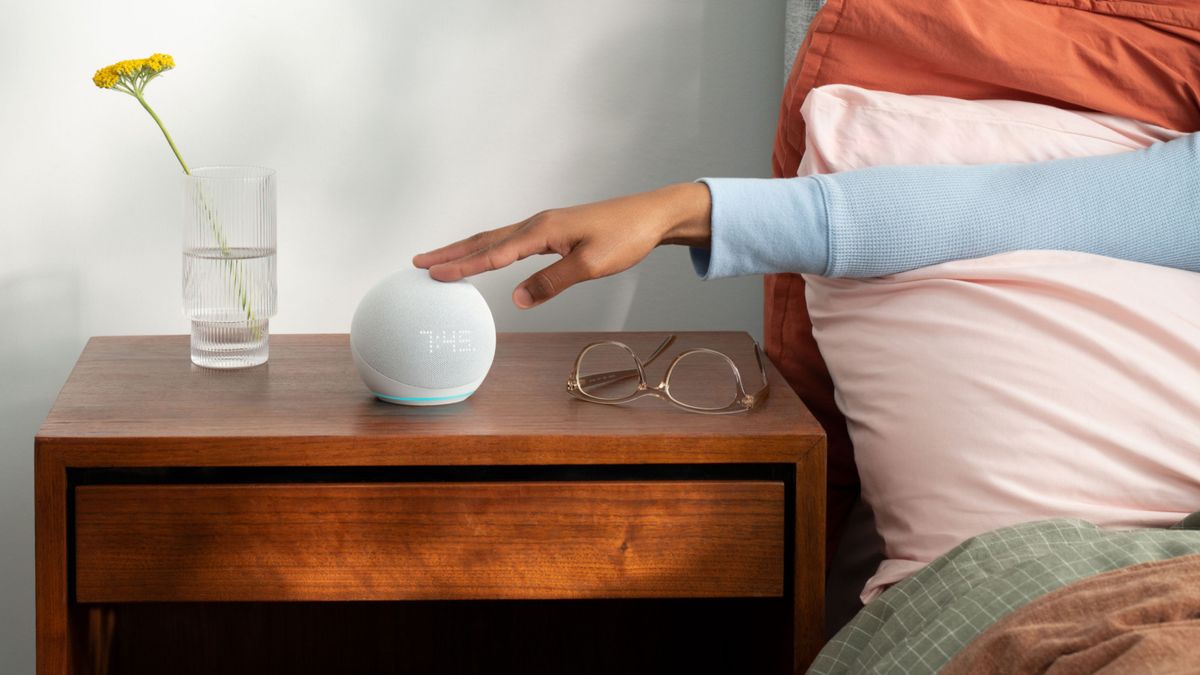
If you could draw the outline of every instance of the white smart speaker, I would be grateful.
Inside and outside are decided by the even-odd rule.
[[[495,351],[495,323],[489,307],[477,289],[467,281],[441,282],[431,279],[427,271],[413,268],[400,271],[386,278],[368,292],[357,307],[351,326],[351,347],[357,368],[368,389],[379,399],[390,403],[423,406],[448,404],[462,401],[471,395],[483,381],[491,366]]]

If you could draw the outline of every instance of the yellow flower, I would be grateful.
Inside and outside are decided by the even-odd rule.
[[[173,57],[169,55],[157,53],[146,59],[148,66],[156,72],[160,72],[164,70],[172,69],[175,65]]]
[[[119,77],[113,66],[109,66],[96,71],[93,81],[97,87],[108,89],[117,84]]]
[[[108,89],[117,88],[140,92],[147,82],[162,72],[172,69],[175,65],[173,57],[167,54],[155,53],[149,57],[141,59],[124,60],[97,70],[92,80],[97,87]]]
[[[141,65],[143,60],[124,60],[115,65],[119,73],[126,76],[132,77],[138,74],[142,67]]]
[[[123,60],[95,71],[93,82],[97,87],[116,91],[129,95],[137,99],[159,127],[185,173],[190,172],[173,140],[160,119],[145,99],[144,90],[147,84],[163,72],[174,68],[175,64],[173,57],[169,54],[155,53],[146,58]]]

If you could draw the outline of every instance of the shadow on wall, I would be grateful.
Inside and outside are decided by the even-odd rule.
[[[752,6],[720,0],[707,0],[701,4],[691,52],[681,65],[681,71],[695,73],[698,79],[688,94],[695,125],[688,136],[677,140],[666,173],[656,178],[662,183],[691,180],[706,176],[768,176],[783,75],[776,55],[783,49],[784,3],[760,3]],[[616,329],[645,330],[746,330],[761,341],[762,311],[762,280],[757,276],[702,282],[695,276],[686,248],[666,247],[655,251],[641,266],[642,273],[625,322]],[[654,129],[636,142],[653,145],[660,134]]]
[[[295,172],[281,183],[281,280],[290,284],[280,295],[283,322],[295,297],[327,309],[328,329],[342,329],[361,295],[386,273],[409,264],[410,255],[476,232],[515,222],[541,209],[592,201],[710,175],[767,176],[782,76],[777,54],[782,50],[784,0],[747,6],[709,0],[695,3],[630,3],[628,8],[557,9],[518,3],[485,3],[461,13],[428,3],[396,5],[369,18],[377,24],[428,27],[436,42],[420,33],[402,41],[363,22],[346,48],[379,65],[370,86],[355,89],[359,100],[352,123],[312,132],[329,113],[303,77],[276,81],[280,98],[299,101],[304,114],[280,118],[252,151],[259,157],[280,156]],[[761,282],[757,277],[701,283],[694,275],[686,251],[675,247],[654,252],[648,261],[625,273],[572,288],[557,300],[532,311],[518,311],[510,300],[514,286],[555,258],[543,255],[473,279],[493,309],[499,330],[743,329],[758,333],[761,325]],[[326,161],[315,164],[292,156],[286,138],[319,137]],[[304,222],[323,199],[334,203],[337,223]],[[530,60],[530,44],[545,45],[546,59]],[[303,278],[289,277],[284,266],[307,271]],[[512,70],[530,69],[527,76],[513,78]]]
[[[68,268],[42,268],[0,279],[0,397],[0,543],[0,595],[8,610],[0,614],[0,655],[4,672],[20,673],[33,672],[34,590],[33,437],[82,349],[79,321],[80,309],[80,288],[78,271]]]
[[[585,199],[597,199],[710,176],[768,176],[781,78],[776,55],[782,47],[783,3],[762,3],[751,7],[719,0],[667,7],[660,21],[631,24],[627,31],[591,45],[589,57],[607,63],[603,78],[594,80],[595,106],[607,110],[612,127],[601,133],[579,128],[560,156],[561,170],[590,181]],[[520,314],[508,301],[497,314],[498,323],[528,330],[747,330],[759,338],[762,319],[761,278],[751,277],[704,282],[695,275],[686,249],[674,246],[657,249],[640,265],[617,276],[571,289],[557,302]],[[664,94],[678,103],[655,116],[625,114]],[[499,282],[498,296],[506,300],[513,286],[535,269],[531,266]],[[648,50],[642,45],[674,43],[671,50]]]

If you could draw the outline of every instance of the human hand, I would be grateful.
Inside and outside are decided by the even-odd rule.
[[[532,255],[555,253],[562,257],[525,280],[513,291],[513,303],[522,310],[541,304],[576,283],[619,273],[638,263],[660,244],[678,244],[704,247],[710,244],[711,200],[707,186],[699,183],[682,183],[651,191],[587,204],[541,212],[519,223],[484,232],[414,257],[412,261],[416,267],[428,269],[433,279],[450,282],[485,271],[499,269]]]

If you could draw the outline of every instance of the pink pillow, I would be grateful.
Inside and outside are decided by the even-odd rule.
[[[862,593],[865,602],[971,536],[1010,524],[1054,517],[1079,518],[1112,528],[1170,525],[1200,507],[1200,274],[1072,252],[1026,251],[937,265],[873,280],[839,280],[805,275],[814,334],[834,380],[838,405],[847,418],[865,498],[874,511],[887,556]],[[804,106],[808,148],[799,173],[829,172],[886,164],[953,164],[1028,161],[1125,151],[1182,135],[1159,127],[1105,115],[1066,111],[1039,104],[900,95],[834,84],[811,91]]]

